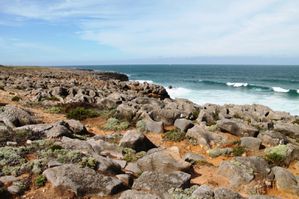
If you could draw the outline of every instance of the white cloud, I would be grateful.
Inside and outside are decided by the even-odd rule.
[[[23,1],[15,0],[0,4],[0,11],[9,14],[15,15],[29,19],[37,19],[57,22],[64,20],[77,25],[79,29],[77,34],[83,39],[93,41],[116,48],[126,53],[142,57],[181,57],[204,56],[299,56],[299,42],[298,38],[299,32],[299,14],[296,10],[299,6],[298,0],[221,0],[217,1],[189,0],[184,1],[176,0],[155,0],[151,1],[143,0],[80,0],[50,1]]]

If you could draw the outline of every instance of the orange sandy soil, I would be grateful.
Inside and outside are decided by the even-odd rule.
[[[231,159],[233,157],[225,157],[221,156],[216,158],[212,158],[208,156],[205,149],[200,146],[195,146],[191,144],[186,140],[179,142],[164,141],[161,134],[151,133],[147,133],[147,137],[155,144],[161,147],[168,148],[176,145],[180,150],[181,157],[188,152],[198,153],[204,156],[211,165],[195,165],[192,176],[191,183],[200,185],[205,184],[217,187],[228,187],[229,183],[227,179],[217,173],[217,169],[222,161]],[[31,190],[27,191],[23,196],[16,198],[41,199],[68,199],[77,198],[71,193],[60,193],[60,191],[55,189],[48,183],[44,187],[38,188],[33,185]],[[113,131],[106,131],[101,128],[105,124],[106,120],[100,117],[83,120],[82,122],[87,128],[91,132],[97,135],[107,135],[113,133]],[[40,108],[24,107],[35,113],[40,120],[45,123],[49,123],[65,119],[67,118],[62,114],[53,114],[45,112],[45,109]],[[294,199],[299,197],[297,197],[285,192],[279,191],[275,188],[267,189],[267,195],[277,196],[283,199]],[[10,100],[14,95],[0,89],[0,103],[7,103],[21,106],[19,102],[13,102]],[[294,164],[290,164],[289,169],[294,175],[299,175],[299,167]],[[224,134],[230,142],[238,140],[240,139],[238,137],[228,134]],[[83,198],[98,199],[98,198],[109,199],[118,198],[119,194],[114,196],[104,197],[85,197]],[[261,149],[258,153],[246,152],[245,156],[257,155],[261,155],[263,151]],[[171,126],[166,128],[166,130],[170,130],[175,127]],[[34,156],[29,156],[28,159],[34,159]],[[247,194],[240,192],[244,196],[248,196]]]

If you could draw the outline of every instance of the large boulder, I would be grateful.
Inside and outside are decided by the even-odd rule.
[[[260,147],[261,143],[261,140],[259,138],[249,137],[242,137],[241,140],[241,146],[245,147],[246,149],[254,151],[258,151]]]
[[[147,191],[158,194],[163,196],[163,195],[167,193],[169,189],[174,188],[184,188],[188,186],[190,182],[191,176],[191,175],[180,171],[176,171],[169,173],[162,173],[154,171],[146,171],[141,174],[134,182],[133,186],[132,187],[133,189]]]
[[[153,149],[149,151],[148,152],[144,157],[140,158],[137,162],[137,164],[142,171],[157,171],[166,173],[169,172],[180,170],[180,171],[184,171],[188,170],[191,166],[191,164],[181,159],[179,152],[177,147],[170,147],[172,148],[164,149]]]
[[[180,119],[176,119],[174,123],[174,126],[179,129],[183,132],[185,132],[189,129],[193,127],[195,125],[192,123],[193,122],[187,119],[182,118]]]
[[[71,164],[67,164],[65,165],[59,166],[45,170],[43,173],[47,179],[55,188],[59,189],[63,192],[72,191],[78,196],[90,195],[95,194],[100,196],[104,196],[113,194],[119,192],[122,188],[122,183],[117,178],[106,176],[95,171],[89,168],[82,168],[79,166]]]
[[[134,130],[130,130],[126,132],[119,142],[120,146],[125,147],[131,148],[135,150],[136,151],[148,151],[149,149],[157,147],[142,133],[138,132]]]
[[[15,106],[7,105],[0,109],[0,122],[2,122],[7,126],[11,128],[19,127],[22,126],[30,124],[34,124],[37,123],[37,120],[34,115],[30,112],[26,110]]]
[[[211,146],[221,142],[223,138],[219,135],[210,131],[206,130],[204,126],[196,125],[187,131],[186,136],[187,138],[191,138],[195,140],[197,144],[201,145],[207,148],[210,148]]]
[[[271,168],[270,170],[268,163],[262,158],[253,156],[251,157],[239,157],[232,159],[234,160],[227,161],[223,161],[220,165],[218,169],[218,173],[221,175],[225,176],[229,180],[230,184],[233,188],[240,188],[244,185],[248,184],[256,178],[260,180],[267,180],[270,175]]]
[[[259,132],[256,128],[249,125],[240,120],[230,119],[223,119],[218,121],[217,120],[217,125],[220,129],[221,131],[233,134],[234,135],[243,137],[247,136],[251,137],[255,137],[258,133]]]
[[[145,127],[147,131],[157,133],[163,133],[164,131],[164,127],[163,122],[159,121],[161,122],[159,122],[152,120],[147,114],[143,120],[145,123]]]
[[[273,167],[272,170],[274,174],[275,178],[275,184],[278,190],[280,190],[288,192],[293,194],[299,196],[299,184],[298,180],[291,172],[284,168],[280,167]]]
[[[297,139],[299,138],[299,126],[298,124],[286,123],[276,123],[274,126],[274,130],[280,132],[285,135],[292,138]]]
[[[263,146],[269,147],[276,146],[280,144],[287,144],[288,142],[287,137],[281,133],[274,131],[267,131],[259,133],[258,137],[261,141]]]

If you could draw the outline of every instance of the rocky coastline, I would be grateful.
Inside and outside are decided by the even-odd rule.
[[[159,199],[238,199],[299,198],[299,117],[285,112],[274,111],[263,105],[236,105],[230,104],[221,106],[213,104],[198,105],[186,99],[171,99],[164,87],[152,84],[130,81],[126,75],[116,73],[74,69],[0,67],[0,198],[109,198],[132,199],[138,198]]]

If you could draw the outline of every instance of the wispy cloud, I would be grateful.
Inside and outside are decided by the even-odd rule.
[[[299,5],[298,0],[221,0],[217,1],[189,0],[184,1],[176,0],[155,0],[151,1],[143,0],[55,0],[51,1],[35,0],[22,1],[18,0],[11,0],[0,3],[0,12],[5,14],[24,18],[26,20],[41,20],[59,23],[64,21],[75,25],[77,29],[75,34],[83,40],[93,41],[103,45],[112,47],[130,55],[136,55],[136,57],[184,57],[207,56],[299,56],[299,50],[299,13],[296,9]]]

